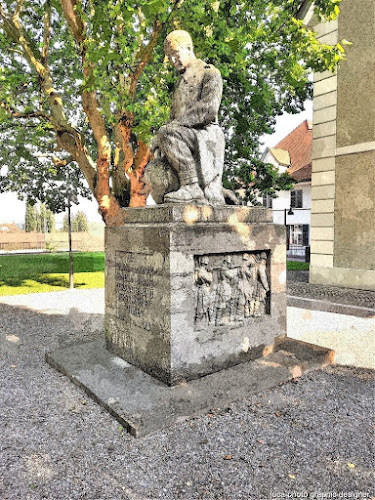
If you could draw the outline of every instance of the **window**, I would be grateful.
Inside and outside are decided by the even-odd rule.
[[[293,208],[302,208],[303,204],[303,191],[301,190],[293,190],[295,191],[291,191],[291,195],[290,206]]]
[[[263,207],[272,209],[273,207],[273,198],[269,193],[263,195]]]
[[[302,246],[308,246],[309,244],[309,225],[291,225],[289,226],[290,230],[290,243],[291,245]]]
[[[303,225],[303,246],[309,246],[309,225]]]
[[[290,244],[295,245],[302,246],[303,231],[301,225],[291,225],[291,233]]]

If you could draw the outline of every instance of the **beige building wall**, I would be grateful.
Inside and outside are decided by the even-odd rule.
[[[317,25],[314,29],[318,32],[320,41],[332,44],[345,38],[354,43],[347,49],[347,60],[343,62],[335,75],[329,72],[317,73],[314,79],[314,96],[312,186],[311,245],[310,283],[314,283],[375,290],[375,74],[375,3],[371,0],[343,0],[340,5],[341,13],[337,21]]]

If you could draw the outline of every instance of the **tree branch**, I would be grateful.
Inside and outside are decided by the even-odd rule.
[[[76,9],[78,4],[78,0],[61,0],[61,3],[64,15],[67,21],[69,27],[77,43],[81,46],[83,40],[84,24],[80,16],[77,15]]]
[[[139,62],[132,75],[130,81],[129,94],[132,99],[135,94],[138,81],[145,67],[151,58],[153,50],[157,44],[163,25],[159,20],[155,20],[150,40],[146,46],[139,49],[136,58]]]
[[[43,18],[44,22],[44,41],[42,49],[42,55],[41,60],[42,64],[47,65],[48,56],[51,36],[51,7],[50,0],[47,0],[45,7],[45,10]]]
[[[17,123],[7,123],[9,124],[4,124],[0,126],[0,133],[12,128],[17,128],[15,127],[21,126]],[[22,124],[22,128],[34,128],[34,129],[38,127],[38,124]]]
[[[21,12],[23,8],[24,2],[24,0],[17,0],[17,5],[15,11],[13,15],[13,21],[17,21]]]
[[[2,8],[0,10],[0,15],[4,22],[4,28],[7,34],[15,43],[21,47],[23,55],[31,67],[39,76],[43,93],[46,95],[52,115],[51,120],[57,130],[73,130],[73,128],[67,120],[63,106],[62,100],[55,88],[49,71],[46,65],[41,62],[41,55],[38,50],[33,47],[23,29],[18,19],[13,17],[12,19],[8,18]]]
[[[50,121],[51,117],[45,113],[37,110],[26,112],[21,112],[15,109],[15,108],[4,102],[0,101],[0,107],[4,109],[10,114],[12,118],[43,118],[49,121]]]
[[[87,61],[86,49],[84,44],[85,38],[84,32],[85,26],[83,21],[77,11],[78,0],[61,0],[61,3],[65,17],[76,42],[80,48],[84,75],[86,80],[93,80],[93,68],[91,63]],[[110,142],[106,130],[104,119],[99,110],[99,105],[95,91],[84,90],[82,94],[82,99],[83,107],[88,119],[98,146],[99,156],[103,148],[107,149]]]
[[[85,146],[81,134],[71,125],[66,117],[62,99],[56,90],[49,69],[40,52],[36,49],[28,38],[17,16],[9,18],[0,4],[0,17],[3,21],[3,27],[8,37],[21,47],[24,57],[33,71],[39,76],[41,88],[47,99],[52,114],[49,118],[55,129],[57,136],[57,144],[72,155],[80,166],[87,180],[91,190],[94,192],[96,184],[96,171],[95,166]],[[49,46],[50,30],[50,14],[45,20],[45,47]],[[18,6],[19,12],[22,7],[23,0],[19,0]],[[45,55],[48,56],[48,49]]]
[[[61,159],[51,153],[49,154],[45,154],[39,153],[41,154],[36,154],[34,155],[38,158],[46,158],[50,159],[57,168],[65,167],[69,164],[76,160],[73,156],[69,156],[69,157],[65,159]]]
[[[180,2],[180,0],[175,0],[174,4],[170,12],[167,17],[167,18],[163,24],[163,26],[166,26],[168,23],[171,17],[177,8]]]
[[[105,121],[99,109],[99,105],[96,90],[84,90],[82,93],[82,103],[84,111],[87,116],[98,148],[97,163],[97,180],[94,193],[99,205],[99,210],[111,225],[115,220],[119,223],[123,221],[123,215],[119,205],[111,192],[109,181],[110,177],[110,168],[112,152],[111,143],[107,133]],[[90,87],[95,81],[92,63],[87,58],[87,54],[85,42],[85,25],[79,13],[78,6],[80,0],[60,0],[64,14],[70,29],[80,49],[84,76],[86,82],[90,81]],[[112,222],[109,222],[111,217]]]

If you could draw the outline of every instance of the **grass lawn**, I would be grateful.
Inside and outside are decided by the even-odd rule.
[[[0,255],[0,296],[41,292],[60,291],[68,288],[69,284],[69,254],[62,254],[15,255]],[[75,253],[73,257],[74,273],[74,282],[75,288],[99,288],[104,287],[104,269],[105,265],[104,256],[104,252],[88,252],[84,253]]]
[[[309,268],[310,264],[308,263],[297,261],[287,261],[287,269],[290,270],[297,270],[295,271],[304,270],[309,270]]]

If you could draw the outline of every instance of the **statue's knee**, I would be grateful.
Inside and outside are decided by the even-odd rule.
[[[164,125],[159,129],[158,134],[158,136],[162,141],[167,139],[170,137],[171,133],[171,131],[168,125]]]

